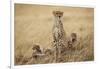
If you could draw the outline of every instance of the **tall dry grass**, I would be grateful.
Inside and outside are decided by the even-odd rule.
[[[63,63],[64,62],[74,62],[89,61],[93,61],[94,59],[93,44],[93,39],[92,41],[93,35],[89,36],[88,36],[83,39],[80,39],[77,44],[74,48],[75,49],[66,50],[64,54],[62,55],[59,62]],[[15,56],[15,64],[18,65],[24,65],[28,64],[26,65],[31,64],[39,64],[52,63],[56,63],[55,59],[55,55],[53,51],[52,52],[53,49],[52,48],[50,49],[52,53],[51,54],[47,54],[43,53],[46,54],[42,56],[38,56],[38,58],[32,58],[32,56],[28,57],[23,57],[25,56],[20,53],[18,54],[20,55]]]

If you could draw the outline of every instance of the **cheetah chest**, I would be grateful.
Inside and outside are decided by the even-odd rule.
[[[62,36],[61,29],[60,29],[56,27],[55,27],[53,31],[53,35],[56,40],[59,39],[60,36]]]

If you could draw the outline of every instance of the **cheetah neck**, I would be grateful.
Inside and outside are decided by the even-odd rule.
[[[57,17],[55,17],[55,20],[54,27],[60,28],[63,27],[61,20],[61,18]]]

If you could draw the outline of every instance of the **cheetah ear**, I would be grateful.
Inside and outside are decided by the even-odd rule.
[[[55,15],[55,11],[53,11],[54,16]]]
[[[63,14],[65,12],[61,12],[63,16]]]

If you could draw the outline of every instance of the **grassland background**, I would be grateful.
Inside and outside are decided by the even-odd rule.
[[[93,36],[94,30],[92,29],[94,29],[93,25],[94,27],[93,21],[94,23],[94,9],[92,8],[88,8],[74,7],[70,7],[54,6],[50,6],[36,5],[20,4],[15,4],[15,21],[14,19],[15,33],[14,31],[15,35],[15,54],[16,56],[20,54],[22,54],[27,57],[31,56],[32,52],[32,50],[33,44],[37,44],[44,48],[51,48],[51,42],[53,41],[52,34],[52,29],[54,21],[54,17],[53,16],[52,11],[57,10],[63,11],[64,13],[62,20],[64,27],[65,33],[66,31],[66,36],[69,37],[72,32],[78,33],[77,34],[79,39],[80,38],[85,40],[83,41],[89,43],[90,46],[86,49],[89,49],[93,54]],[[87,41],[87,38],[89,38],[89,41]]]

